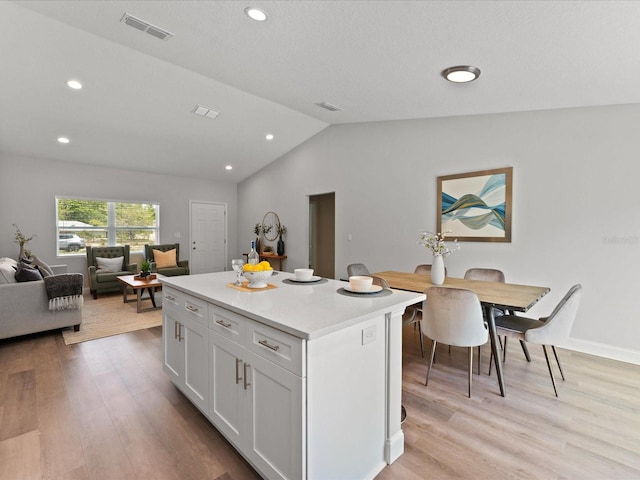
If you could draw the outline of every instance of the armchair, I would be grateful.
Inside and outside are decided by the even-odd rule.
[[[106,247],[95,247],[87,246],[86,250],[90,290],[96,300],[99,292],[101,293],[109,291],[122,291],[123,284],[118,281],[117,276],[135,274],[137,270],[137,264],[129,264],[130,245]],[[99,263],[109,263],[109,259],[114,259],[119,257],[123,257],[122,265],[110,266],[112,268],[99,268]]]
[[[166,276],[170,276],[189,275],[189,264],[188,260],[179,260],[180,243],[176,243],[174,244],[150,245],[145,245],[144,250],[146,259],[151,262],[151,271],[159,273]],[[158,267],[158,263],[154,257],[154,250],[158,250],[164,252],[168,252],[175,249],[175,264],[162,267]]]

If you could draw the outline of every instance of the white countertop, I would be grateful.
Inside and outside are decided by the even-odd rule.
[[[225,272],[169,277],[162,278],[162,283],[206,301],[248,317],[304,339],[311,340],[358,323],[367,318],[404,308],[409,305],[423,301],[426,297],[422,294],[392,289],[392,294],[380,297],[363,295],[357,297],[341,295],[336,291],[347,283],[331,279],[319,284],[300,284],[292,285],[281,282],[285,279],[295,278],[293,274],[286,272],[276,272],[269,278],[268,283],[277,286],[275,289],[245,292],[226,286],[235,281],[236,276],[233,271]]]

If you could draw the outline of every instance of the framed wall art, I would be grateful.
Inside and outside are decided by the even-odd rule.
[[[437,218],[437,232],[450,232],[446,236],[463,241],[486,242],[511,242],[512,198],[512,179],[513,167],[489,170],[438,177]]]

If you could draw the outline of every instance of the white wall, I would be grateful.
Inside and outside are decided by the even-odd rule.
[[[228,212],[228,259],[236,257],[237,233],[237,189],[235,184],[214,182],[198,179],[89,166],[3,154],[0,158],[0,257],[17,257],[20,248],[14,242],[14,223],[18,224],[25,236],[34,233],[38,236],[28,243],[27,248],[49,264],[68,264],[68,271],[86,273],[86,259],[85,255],[56,257],[55,196],[127,201],[152,201],[160,204],[160,243],[180,243],[180,259],[189,259],[189,201],[194,200],[226,203]],[[180,232],[180,239],[175,238],[175,232]]]
[[[346,264],[362,261],[372,272],[389,269],[411,271],[419,263],[430,263],[428,252],[416,244],[419,229],[435,229],[437,176],[511,166],[514,170],[512,243],[462,243],[462,249],[445,260],[450,275],[461,277],[469,267],[482,266],[503,269],[509,282],[548,286],[552,291],[529,313],[533,316],[547,315],[572,285],[581,282],[586,292],[573,332],[570,347],[640,364],[640,310],[635,302],[640,290],[640,277],[635,273],[640,263],[640,217],[637,210],[640,104],[563,110],[342,125],[331,126],[238,186],[239,207],[238,224],[241,249],[252,239],[252,227],[268,210],[276,211],[287,228],[287,270],[308,264],[308,195],[336,192],[336,276],[346,276]]]

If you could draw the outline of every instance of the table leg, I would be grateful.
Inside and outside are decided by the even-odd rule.
[[[153,308],[157,308],[156,305],[154,294],[154,290],[155,289],[151,288],[146,289],[148,290],[153,307]]]
[[[492,357],[496,366],[496,370],[498,378],[501,395],[505,398],[506,394],[504,381],[502,363],[500,358],[498,342],[498,338],[495,325],[494,309],[492,305],[486,305],[485,308],[491,343]]]
[[[140,313],[141,311],[141,297],[144,290],[143,288],[138,288],[136,289],[137,299],[137,313]]]

